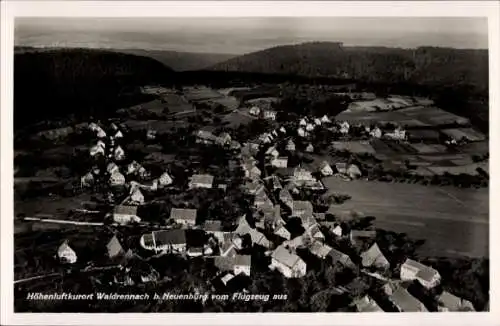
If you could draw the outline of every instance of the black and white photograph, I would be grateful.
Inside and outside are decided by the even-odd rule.
[[[491,38],[487,16],[356,16],[354,9],[351,16],[210,16],[87,16],[53,15],[12,17],[12,122],[10,175],[12,196],[10,216],[2,212],[2,222],[8,219],[11,246],[12,265],[13,279],[1,287],[11,287],[13,313],[334,313],[458,313],[462,316],[490,311],[490,196]]]

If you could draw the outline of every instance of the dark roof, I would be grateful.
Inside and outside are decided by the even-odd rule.
[[[336,249],[332,248],[328,254],[332,259],[333,263],[339,262],[340,263],[345,266],[350,265],[352,264],[351,260],[349,256]]]
[[[114,237],[109,241],[107,245],[108,255],[111,257],[115,256],[122,252],[123,250],[123,248],[120,243],[116,236],[112,236]]]
[[[160,246],[170,244],[186,244],[186,235],[185,230],[177,229],[171,229],[173,230],[154,231],[153,234],[154,239],[156,243],[156,246]]]
[[[219,256],[214,258],[214,264],[219,270],[224,271],[232,271],[234,268],[235,262],[235,258],[233,257],[225,257]]]
[[[196,209],[188,209],[176,208],[172,208],[170,215],[170,218],[174,220],[182,220],[195,221],[197,212]]]
[[[416,312],[427,311],[423,306],[422,308],[422,303],[414,297],[405,289],[399,286],[394,291],[391,296],[391,301],[403,312]]]
[[[247,266],[251,266],[251,255],[236,255],[234,258],[234,265]]]
[[[143,235],[144,243],[145,245],[150,247],[154,246],[153,238],[153,234],[152,233],[148,233]]]

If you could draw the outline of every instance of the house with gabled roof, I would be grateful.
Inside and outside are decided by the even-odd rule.
[[[105,154],[105,150],[104,147],[97,145],[95,145],[91,147],[89,151],[90,152],[90,156],[94,157],[95,156],[99,155],[103,155]]]
[[[195,134],[196,139],[196,143],[207,144],[214,144],[216,141],[217,139],[218,138],[209,131],[205,130],[198,130]]]
[[[265,153],[266,156],[269,156],[273,158],[277,158],[279,155],[279,153],[275,146],[272,146],[268,148]]]
[[[291,234],[285,226],[286,225],[280,225],[282,226],[278,226],[274,231],[274,234],[283,238],[286,240],[290,240],[291,238]]]
[[[294,142],[290,139],[287,143],[286,147],[285,148],[286,150],[291,152],[296,150],[296,146]]]
[[[173,208],[172,207],[170,214],[170,220],[173,220],[175,223],[180,224],[187,226],[194,226],[196,223],[197,210],[195,209]]]
[[[299,167],[294,169],[294,173],[293,176],[296,181],[314,181],[317,180],[313,177],[311,172],[304,168],[301,168]]]
[[[309,201],[293,201],[292,204],[292,216],[301,218],[305,216],[312,216],[313,212],[313,207],[311,202]]]
[[[332,168],[327,161],[323,161],[320,163],[319,170],[323,176],[329,176],[333,175],[334,172]]]
[[[202,228],[206,233],[211,234],[221,243],[224,242],[224,233],[222,229],[222,222],[219,220],[205,220],[203,224]]]
[[[161,251],[173,253],[182,253],[186,251],[187,244],[186,239],[186,231],[182,229],[171,229],[167,230],[155,231],[145,234],[141,237],[140,242],[141,247],[148,250]]]
[[[299,123],[299,126],[306,126],[307,124],[307,122],[305,118],[302,118]]]
[[[123,149],[119,145],[114,149],[113,154],[114,158],[116,161],[120,161],[124,159],[125,159],[125,153]]]
[[[108,257],[113,258],[121,255],[124,254],[124,250],[122,246],[116,236],[115,234],[106,246]]]
[[[161,186],[167,186],[173,183],[173,179],[172,178],[166,170],[158,179],[158,184]]]
[[[424,304],[410,294],[407,290],[400,286],[397,286],[396,288],[389,297],[389,299],[396,307],[400,312],[428,312]]]
[[[109,174],[113,174],[115,172],[119,172],[119,167],[115,164],[117,163],[111,162],[107,164],[106,170]]]
[[[408,258],[401,266],[400,271],[400,276],[401,280],[405,281],[409,281],[418,280],[424,287],[428,289],[432,288],[436,286],[440,283],[441,277],[438,271],[430,267]]]
[[[321,118],[321,122],[326,123],[331,123],[331,120],[327,117],[329,116],[325,115]]]
[[[332,258],[331,259],[333,264],[334,264],[338,263],[346,267],[353,268],[355,267],[355,265],[352,261],[350,257],[346,254],[336,249],[332,248],[328,254],[328,257]]]
[[[254,116],[259,116],[261,111],[259,107],[255,106],[254,105],[251,109],[250,107],[249,113]]]
[[[376,242],[366,251],[361,253],[362,265],[364,267],[374,267],[385,270],[389,269],[390,264],[386,257],[385,257]]]
[[[244,274],[250,277],[251,273],[251,255],[240,255],[236,254],[235,256],[219,256],[214,258],[214,264],[220,271],[224,271],[233,272],[235,275]]]
[[[312,123],[308,123],[305,128],[307,132],[308,131],[309,132],[314,130],[315,129],[315,125]]]
[[[278,111],[270,110],[264,110],[263,115],[264,119],[276,120],[277,112]]]
[[[137,215],[137,206],[123,205],[116,205],[113,211],[113,218],[114,222],[119,223],[117,224],[123,225],[131,223],[137,223],[141,221],[141,220]]]
[[[279,246],[272,252],[271,257],[271,263],[270,268],[278,270],[281,273],[287,278],[299,278],[305,276],[307,269],[307,265],[301,258],[284,247],[283,246]]]
[[[307,132],[303,129],[305,128],[300,127],[299,129],[298,127],[297,134],[301,137],[306,137],[308,133],[305,133]]]
[[[65,240],[58,248],[57,252],[57,256],[61,262],[71,264],[75,263],[77,261],[77,257],[76,253],[69,245],[67,240]]]
[[[278,168],[287,168],[288,164],[288,157],[284,156],[280,157],[278,157],[271,159],[271,166]]]
[[[475,311],[473,304],[469,301],[454,295],[447,291],[443,291],[437,298],[438,306],[438,311],[443,312],[450,312],[471,311]]]
[[[123,186],[125,183],[125,176],[118,171],[116,171],[112,173],[109,178],[109,184],[112,186]]]
[[[311,143],[309,144],[308,145],[305,150],[306,152],[310,153],[314,152],[314,147]]]
[[[144,203],[144,197],[142,193],[139,188],[140,187],[133,187],[135,188],[131,189],[130,196],[130,202],[131,204],[140,205]]]
[[[303,226],[305,226],[306,230],[306,235],[307,233],[310,237],[316,241],[323,241],[325,240],[325,236],[322,232],[319,225],[314,221],[311,223],[305,224],[303,221]],[[312,214],[309,218],[313,219]]]
[[[189,183],[189,187],[190,189],[199,188],[204,188],[211,189],[213,184],[214,178],[212,175],[204,174],[196,174],[191,177],[191,179]]]
[[[361,298],[354,299],[354,303],[358,312],[383,312],[383,311],[380,307],[376,302],[376,301],[372,299],[369,295],[366,295]]]
[[[316,241],[314,241],[309,247],[309,251],[314,255],[321,259],[323,259],[328,256],[328,255],[332,249],[331,247],[320,242]]]
[[[288,190],[284,188],[280,190],[279,197],[280,201],[284,203],[286,205],[291,209],[293,209],[293,203],[294,201],[292,196]]]

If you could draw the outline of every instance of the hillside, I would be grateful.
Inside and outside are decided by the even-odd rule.
[[[406,82],[430,86],[438,85],[443,86],[472,86],[475,91],[486,94],[488,89],[488,50],[464,50],[456,49],[423,47],[416,49],[407,49],[376,47],[345,47],[339,43],[317,42],[294,45],[279,46],[237,57],[215,65],[210,69],[224,71],[238,71],[266,73],[295,74],[316,77],[341,77],[372,82],[391,83]]]
[[[14,59],[14,101],[15,107],[14,122],[16,126],[22,126],[43,119],[66,116],[70,114],[93,115],[104,114],[122,106],[135,103],[141,100],[141,95],[137,91],[139,86],[149,83],[162,82],[172,80],[173,71],[159,62],[150,58],[101,50],[75,49],[35,51],[30,50],[26,51],[17,48]]]
[[[180,52],[172,51],[153,50],[131,49],[114,49],[111,51],[115,51],[130,54],[138,55],[152,58],[160,62],[176,71],[180,71],[199,70],[207,68],[235,57],[235,55],[225,54],[203,53]]]

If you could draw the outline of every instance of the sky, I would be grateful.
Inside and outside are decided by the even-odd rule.
[[[381,46],[411,48],[422,46],[435,46],[461,48],[488,49],[488,27],[486,18],[462,17],[297,17],[227,18],[180,18],[176,17],[154,18],[143,17],[131,18],[17,18],[15,22],[15,45],[34,46],[93,47],[122,49],[131,48],[206,53],[242,54],[260,50],[274,46],[314,41],[325,41],[342,42],[346,45],[359,46]]]

